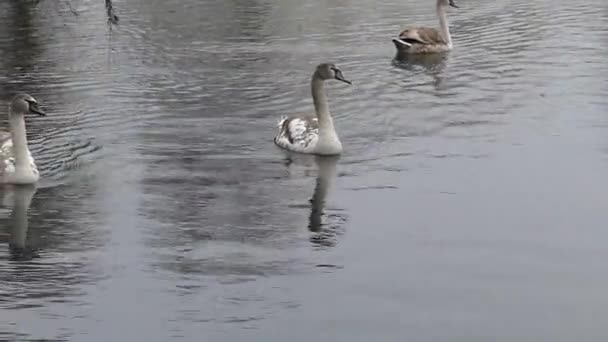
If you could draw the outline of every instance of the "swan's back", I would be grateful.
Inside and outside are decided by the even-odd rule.
[[[399,38],[407,42],[412,44],[437,45],[447,45],[447,41],[445,39],[438,30],[434,28],[424,27],[415,27],[406,29],[399,34]]]

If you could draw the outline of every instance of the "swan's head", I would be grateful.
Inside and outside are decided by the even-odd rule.
[[[327,80],[334,79],[344,82],[348,84],[352,84],[352,82],[344,78],[342,72],[335,64],[331,63],[323,63],[318,65],[315,72],[315,76],[323,80]]]
[[[438,6],[442,6],[445,7],[450,6],[456,8],[460,8],[455,4],[454,0],[438,0],[437,3]]]
[[[42,116],[46,116],[46,113],[41,109],[39,107],[37,100],[33,97],[27,94],[17,94],[12,100],[10,106],[10,112],[13,114],[36,114]]]

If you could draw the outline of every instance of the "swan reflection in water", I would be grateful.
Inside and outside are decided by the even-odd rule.
[[[18,186],[7,186],[0,188],[0,202],[3,208],[10,210],[9,220],[9,224],[0,229],[0,242],[4,243],[8,243],[11,260],[28,260],[38,256],[34,247],[28,244],[28,211],[33,197],[37,189],[36,185],[20,185]]]
[[[316,163],[317,171],[317,175],[314,190],[310,201],[310,211],[308,223],[308,228],[311,233],[310,240],[313,245],[320,247],[332,247],[336,245],[336,237],[342,233],[342,227],[346,220],[346,215],[339,212],[339,209],[331,208],[332,214],[326,214],[326,199],[334,181],[336,176],[336,168],[340,156],[317,156],[288,154],[287,165],[295,164],[299,166],[303,165],[310,166]]]
[[[400,53],[398,52],[392,61],[392,65],[398,68],[411,71],[418,67],[422,67],[425,73],[433,78],[433,85],[435,89],[441,88],[443,80],[441,75],[446,66],[449,53],[445,52],[444,53],[424,54],[414,54]]]

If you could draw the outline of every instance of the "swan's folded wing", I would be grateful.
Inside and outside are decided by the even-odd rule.
[[[6,132],[0,132],[0,175],[14,173],[15,171],[15,165],[16,163],[14,154],[13,147],[12,137],[10,133]],[[37,174],[38,172],[37,166],[33,157],[29,149],[27,152],[30,164],[33,172]]]
[[[12,138],[11,134],[8,132],[4,132],[0,131],[0,161],[4,159],[7,159],[12,156],[12,142],[11,138]]]
[[[294,117],[288,118],[282,121],[282,126],[279,134],[275,139],[275,141],[278,145],[291,150],[302,152],[314,147],[318,138],[318,122],[317,118],[307,115],[300,115]]]
[[[409,43],[415,43],[428,45],[445,44],[447,43],[439,31],[433,28],[421,27],[417,27],[415,28],[410,28],[405,30],[400,33],[399,38]]]
[[[13,165],[14,161],[12,150],[12,145],[11,134],[8,132],[0,132],[0,176],[9,171]]]

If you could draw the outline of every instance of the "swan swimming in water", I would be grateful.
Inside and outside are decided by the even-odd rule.
[[[333,120],[330,113],[327,98],[324,89],[324,81],[334,79],[351,84],[349,80],[345,79],[340,69],[334,63],[322,63],[317,66],[311,80],[311,89],[316,115],[298,115],[290,117],[284,117],[279,121],[278,126],[280,130],[278,134],[274,139],[275,144],[280,147],[290,151],[309,154],[326,155],[339,155],[342,151],[342,145],[336,132],[334,127]]]
[[[19,94],[14,97],[9,106],[9,120],[10,132],[0,132],[0,184],[32,184],[37,182],[39,178],[39,173],[34,160],[28,148],[24,116],[27,114],[36,114],[42,116],[46,116],[45,112],[39,108],[38,103],[32,96],[25,94]]]
[[[446,12],[446,8],[449,6],[456,8],[458,7],[453,0],[437,0],[436,10],[439,18],[440,28],[441,32],[434,28],[422,27],[417,27],[409,28],[401,32],[397,38],[393,38],[392,40],[399,53],[436,53],[448,51],[453,48]]]

